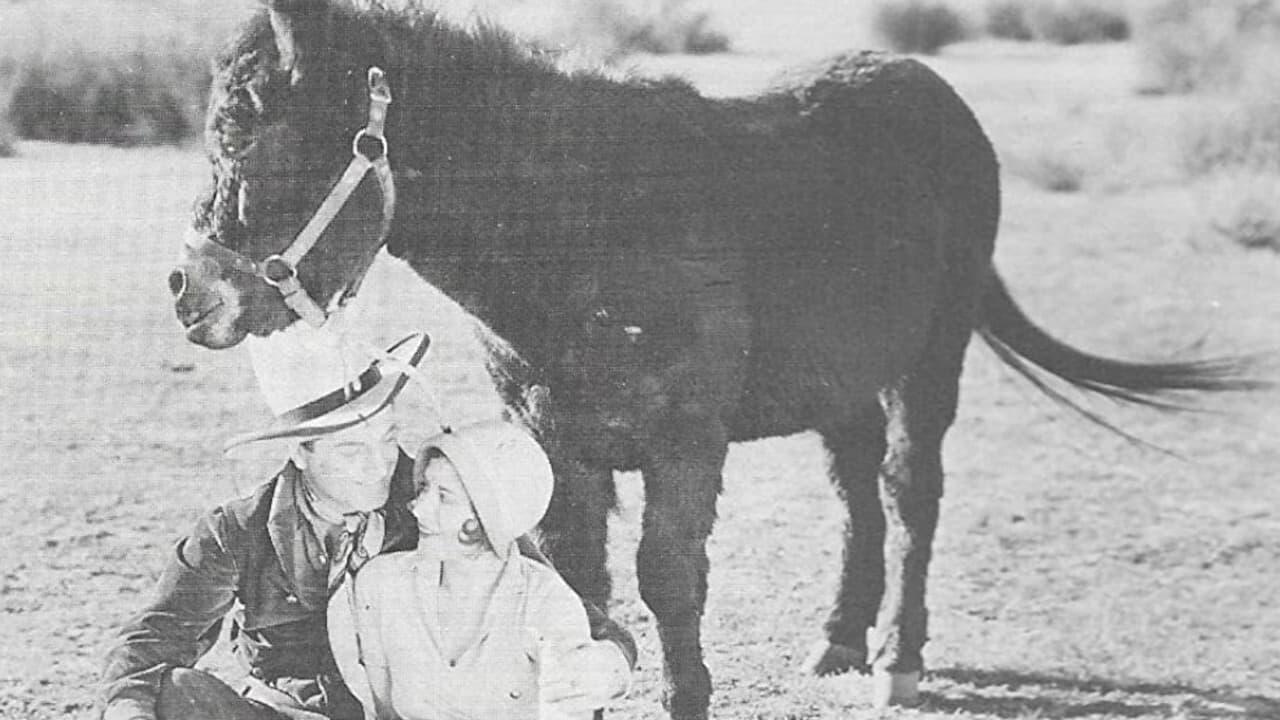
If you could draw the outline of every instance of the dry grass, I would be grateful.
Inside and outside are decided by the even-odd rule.
[[[1280,559],[1280,492],[1272,478],[1280,453],[1271,437],[1280,407],[1264,397],[1236,397],[1215,404],[1229,415],[1162,415],[1101,409],[1146,439],[1177,450],[1195,462],[1138,451],[1057,411],[975,346],[966,368],[961,416],[945,450],[950,475],[930,588],[932,627],[924,706],[880,714],[888,720],[1043,720],[1047,718],[1270,720],[1280,708],[1280,618],[1269,607],[1280,588],[1273,567]],[[29,142],[23,157],[0,166],[0,237],[12,240],[0,327],[0,365],[10,421],[0,425],[8,479],[0,488],[0,509],[26,520],[10,530],[9,551],[0,560],[0,609],[0,717],[88,720],[94,716],[91,679],[110,633],[146,599],[170,542],[207,506],[246,489],[275,465],[269,453],[229,460],[218,453],[219,438],[266,419],[243,351],[205,351],[185,343],[171,311],[164,279],[202,162],[179,151],[59,147]],[[1208,333],[1210,352],[1245,351],[1273,341],[1280,261],[1220,248],[1207,254],[1180,240],[1195,211],[1190,188],[1112,197],[1054,195],[1014,187],[1008,194],[998,264],[1031,314],[1056,333],[1086,348],[1138,358],[1187,353],[1186,342]],[[824,720],[872,715],[863,678],[807,678],[797,667],[818,631],[836,579],[842,511],[824,476],[821,450],[809,435],[734,447],[715,533],[705,634],[717,717]],[[639,480],[621,476],[621,509],[612,522],[612,564],[618,598],[611,611],[638,634],[643,658],[634,693],[610,718],[658,720],[659,650],[651,616],[636,596],[633,558],[640,521]],[[446,313],[424,322],[436,338],[431,365],[452,403],[484,396],[471,347],[459,341]],[[228,669],[224,648],[210,658]]]

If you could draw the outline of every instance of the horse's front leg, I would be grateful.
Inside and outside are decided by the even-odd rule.
[[[664,655],[664,704],[675,720],[701,720],[706,718],[711,689],[710,675],[703,661],[700,632],[707,591],[708,560],[705,546],[713,526],[728,440],[717,421],[692,416],[666,423],[650,449],[651,455],[643,467],[646,501],[637,565],[640,594],[656,618]]]
[[[606,613],[612,588],[607,566],[607,527],[608,513],[615,506],[616,498],[612,472],[609,468],[593,466],[555,451],[552,456],[556,485],[550,506],[543,520],[544,546],[557,570],[577,593]]]

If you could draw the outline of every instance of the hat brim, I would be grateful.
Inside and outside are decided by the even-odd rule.
[[[270,427],[261,430],[234,436],[224,444],[224,452],[249,443],[271,440],[303,441],[345,430],[369,419],[386,410],[408,383],[410,376],[394,363],[384,369],[385,362],[376,358],[352,385],[337,389],[320,398],[282,414]],[[394,343],[386,352],[402,359],[410,366],[417,367],[424,357],[431,341],[427,333],[416,333]],[[409,343],[417,338],[417,343]]]

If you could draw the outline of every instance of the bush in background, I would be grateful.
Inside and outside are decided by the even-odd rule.
[[[1010,163],[1012,172],[1044,190],[1056,193],[1072,193],[1080,191],[1084,185],[1086,171],[1085,164],[1071,153],[1060,148],[1045,148],[1029,157],[1016,160]]]
[[[12,86],[12,94],[0,109],[15,134],[34,139],[131,145],[179,142],[200,133],[210,76],[209,60],[239,22],[258,6],[257,0],[225,0],[213,3],[200,0],[43,0],[39,2],[0,2],[0,86]],[[585,45],[606,58],[636,52],[667,53],[704,53],[728,51],[731,41],[713,28],[708,13],[692,10],[686,0],[562,0],[556,7],[543,0],[503,1],[497,4],[507,8],[522,6],[551,19],[550,26],[530,34],[552,44]]]
[[[1113,3],[1107,3],[1096,0],[1041,0],[1030,4],[1026,20],[1032,34],[1036,39],[1056,44],[1067,45],[1096,42],[1121,41],[1128,39],[1130,35],[1129,22],[1124,8]]]
[[[27,65],[17,75],[9,107],[12,121],[21,136],[32,139],[78,142],[99,142],[124,145],[175,143],[193,134],[199,126],[199,104],[207,79],[197,71],[187,75],[173,66],[154,67],[155,60],[143,52],[135,51],[102,63],[92,54],[75,53],[57,57],[52,63]],[[175,63],[182,59],[170,58]]]
[[[1034,38],[1033,34],[1027,19],[1027,0],[995,0],[986,5],[984,27],[986,33],[994,38],[1021,41],[1028,41]]]
[[[1242,172],[1225,174],[1219,177],[1209,199],[1206,210],[1208,225],[1217,233],[1236,243],[1248,248],[1268,248],[1280,252],[1280,177],[1273,173]]]
[[[984,30],[992,37],[1020,41],[1036,40],[1064,45],[1098,42],[1123,41],[1130,37],[1130,25],[1125,7],[1117,0],[994,0],[985,6]]]
[[[16,153],[16,145],[17,135],[5,112],[0,111],[0,158],[13,157]],[[4,84],[0,84],[0,110],[7,106],[10,92]]]
[[[35,139],[77,142],[100,142],[129,145],[179,142],[199,131],[209,80],[209,56],[243,14],[221,5],[212,10],[193,0],[165,2],[109,0],[88,3],[65,0],[0,4],[0,82],[12,88],[4,109],[8,121],[19,136]]]
[[[726,52],[730,49],[730,38],[714,29],[708,12],[691,9],[687,0],[579,0],[564,4],[565,14],[559,24],[563,27],[557,33],[566,45],[594,47],[610,57],[636,53],[671,54],[706,54]]]
[[[6,158],[16,156],[16,135],[6,119],[0,115],[0,158]]]
[[[968,30],[962,17],[945,3],[925,0],[905,0],[881,5],[876,9],[873,19],[873,28],[878,35],[885,40],[889,47],[897,52],[933,54],[946,45],[963,40],[968,36]]]
[[[1200,176],[1222,171],[1247,170],[1257,172],[1280,172],[1280,92],[1273,92],[1270,98],[1220,98],[1188,109],[1183,117],[1178,139],[1183,169],[1189,176]]]
[[[1256,61],[1260,52],[1264,54],[1280,40],[1280,4],[1275,0],[1147,0],[1136,12],[1135,35],[1145,76],[1142,90],[1153,93],[1185,93],[1203,89],[1228,89],[1249,81],[1250,68],[1261,66]]]

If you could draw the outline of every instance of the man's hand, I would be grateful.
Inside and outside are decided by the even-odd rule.
[[[581,644],[566,646],[542,645],[540,649],[540,666],[539,681],[541,702],[567,714],[588,713],[624,696],[630,686],[630,668],[626,657],[615,643],[607,641],[589,641]]]

